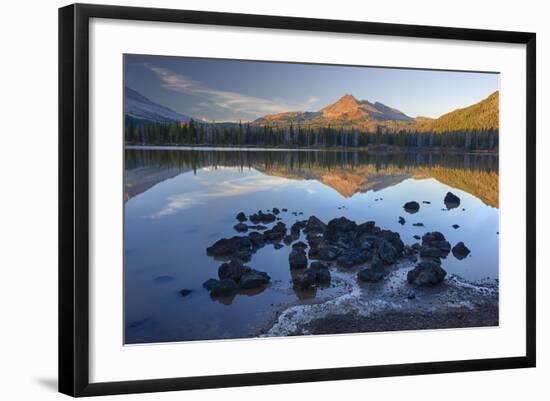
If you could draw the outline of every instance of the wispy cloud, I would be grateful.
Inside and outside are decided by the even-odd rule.
[[[185,94],[202,97],[207,101],[198,103],[203,107],[208,107],[208,105],[214,105],[231,111],[236,114],[244,113],[258,117],[268,114],[272,114],[289,111],[307,110],[308,107],[320,99],[313,96],[308,99],[304,104],[290,104],[247,95],[241,93],[216,89],[210,87],[183,75],[165,68],[146,63],[145,67],[157,75],[161,81],[164,88]]]
[[[236,196],[273,189],[284,184],[285,180],[280,178],[259,176],[254,178],[246,177],[228,180],[215,187],[211,187],[207,182],[202,183],[205,187],[204,191],[197,190],[171,196],[167,198],[167,203],[163,208],[152,215],[151,217],[156,218],[176,214],[178,211],[188,209],[194,206],[205,203],[211,199]]]

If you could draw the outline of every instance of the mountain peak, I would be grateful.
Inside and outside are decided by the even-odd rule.
[[[355,118],[359,117],[362,113],[360,109],[360,103],[352,94],[346,94],[334,103],[320,110],[326,118]]]

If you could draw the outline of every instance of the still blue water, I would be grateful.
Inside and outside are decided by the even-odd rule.
[[[479,186],[477,173],[481,170],[491,185],[485,192],[498,188],[498,161],[467,157],[439,158],[427,157],[371,158],[354,152],[325,155],[321,152],[297,156],[290,152],[275,155],[271,152],[164,150],[146,151],[132,150],[126,152],[125,255],[125,343],[138,343],[248,337],[257,335],[281,307],[298,302],[314,302],[338,292],[337,288],[318,289],[315,294],[294,293],[288,263],[289,246],[277,250],[270,244],[258,251],[247,265],[269,273],[272,284],[259,293],[238,294],[232,299],[214,300],[202,286],[207,279],[216,277],[220,262],[207,255],[206,248],[221,238],[239,235],[233,228],[237,212],[248,214],[275,207],[289,210],[279,215],[287,225],[314,215],[326,222],[335,217],[345,216],[360,223],[373,219],[379,227],[399,232],[406,245],[419,242],[412,237],[430,231],[441,231],[452,245],[462,240],[472,252],[466,259],[458,260],[451,253],[442,263],[443,269],[471,281],[498,278],[499,210],[493,196],[487,196]],[[449,190],[461,199],[459,207],[448,210],[442,200]],[[409,214],[403,210],[403,203],[415,199],[421,206],[418,213]],[[464,189],[477,188],[470,192],[448,185],[456,182]],[[184,297],[178,292],[182,289],[193,290],[190,295]],[[444,168],[447,184],[442,181],[440,167]],[[406,219],[405,226],[398,223],[399,215]],[[412,226],[420,221],[424,227]]]

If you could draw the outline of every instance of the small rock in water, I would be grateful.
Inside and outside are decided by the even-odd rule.
[[[244,232],[248,231],[248,226],[246,224],[242,223],[239,223],[234,226],[234,229],[239,232]]]
[[[413,226],[419,227],[423,227],[424,225],[423,223],[419,222],[418,223],[414,223]]]
[[[451,226],[455,229],[458,229],[460,226],[458,224],[454,224]]]
[[[421,238],[422,237],[418,235],[414,235],[413,238],[417,240],[420,240]]]
[[[431,202],[429,201],[422,201],[422,203],[427,204],[431,204]]]
[[[288,212],[288,209],[286,208],[282,208],[282,212]]]
[[[192,290],[188,289],[181,289],[183,290],[179,290],[181,291],[179,292],[181,296],[186,296],[192,293]]]
[[[452,193],[448,191],[444,199],[445,206],[449,209],[457,208],[460,204],[460,198]]]
[[[411,214],[417,213],[419,210],[420,206],[418,202],[414,201],[410,201],[410,202],[405,203],[403,207],[405,211]]]
[[[281,212],[280,211],[279,209],[275,207],[275,208],[272,209],[272,213],[276,215],[277,215]]]
[[[460,260],[461,260],[467,257],[470,252],[470,251],[465,245],[463,242],[459,242],[452,248],[452,252],[455,257]]]
[[[246,221],[247,219],[246,215],[242,212],[241,212],[236,215],[236,219],[241,222]]]
[[[398,221],[399,224],[404,225],[406,222],[406,220],[401,216],[399,216]]]

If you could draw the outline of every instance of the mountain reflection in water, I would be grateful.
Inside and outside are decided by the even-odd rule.
[[[125,201],[148,189],[157,183],[188,171],[196,171],[202,168],[236,167],[242,169],[254,169],[266,175],[296,180],[316,180],[340,193],[345,198],[372,190],[377,191],[397,184],[409,178],[418,179],[433,178],[444,184],[467,192],[481,200],[488,206],[498,208],[498,156],[482,154],[393,153],[375,154],[359,151],[285,151],[251,150],[126,150],[125,160],[126,164]]]

